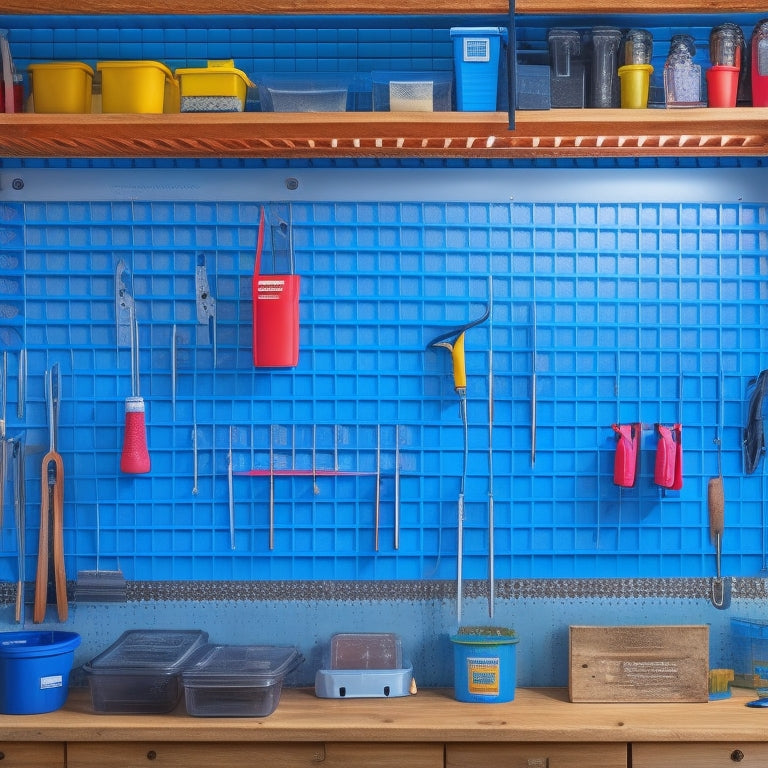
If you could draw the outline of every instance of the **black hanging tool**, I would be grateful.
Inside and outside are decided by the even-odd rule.
[[[764,419],[765,397],[768,387],[768,370],[763,370],[759,375],[748,382],[747,393],[749,404],[747,421],[743,436],[744,469],[747,474],[754,474],[766,449],[765,426]]]

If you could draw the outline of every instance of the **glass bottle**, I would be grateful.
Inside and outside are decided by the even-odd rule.
[[[592,31],[592,57],[590,106],[596,108],[616,108],[620,106],[620,87],[618,75],[618,54],[622,39],[622,32],[618,28],[608,27],[595,27]]]
[[[677,34],[672,37],[669,51],[664,68],[664,79],[665,101],[667,107],[690,107],[702,105],[702,93],[701,66],[693,61],[696,50],[695,41],[690,34]]]
[[[752,105],[756,107],[768,106],[768,19],[763,19],[757,23],[752,34],[751,43],[751,79]]]

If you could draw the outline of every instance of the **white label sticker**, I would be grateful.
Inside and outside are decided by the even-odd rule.
[[[40,689],[42,690],[62,687],[63,683],[63,679],[61,675],[51,675],[51,676],[40,677]]]

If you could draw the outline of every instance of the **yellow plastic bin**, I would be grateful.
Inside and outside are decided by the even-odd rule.
[[[30,75],[34,109],[35,113],[91,113],[92,97],[93,69],[83,62],[53,62],[28,65],[28,71]]]
[[[102,77],[102,113],[170,113],[179,111],[179,93],[178,82],[169,68],[159,61],[106,61],[97,63],[97,68]]]
[[[234,67],[234,60],[209,61],[206,68],[179,68],[174,71],[179,82],[180,90],[180,112],[244,112],[248,86],[252,88],[253,84],[244,72]]]

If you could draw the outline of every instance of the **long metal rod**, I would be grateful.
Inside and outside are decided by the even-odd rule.
[[[495,573],[494,562],[495,558],[494,539],[495,524],[493,483],[494,479],[493,454],[493,435],[494,415],[493,356],[493,282],[492,276],[489,280],[489,358],[488,381],[488,405],[489,409],[488,418],[488,471],[489,475],[488,486],[488,531],[489,545],[488,568],[488,608],[489,618],[494,618],[495,590]]]
[[[395,444],[394,471],[395,475],[394,480],[394,549],[399,550],[400,532],[400,458],[399,437],[400,439],[399,425],[395,425]]]
[[[380,510],[380,496],[381,474],[381,445],[380,434],[381,430],[380,425],[377,425],[376,471],[375,509],[375,532],[374,537],[375,551],[379,551]]]
[[[199,492],[198,481],[199,477],[198,450],[198,428],[196,415],[197,409],[197,348],[196,346],[194,358],[193,383],[192,412],[192,449],[193,471],[193,481],[192,494],[196,496]]]
[[[531,309],[532,315],[531,319],[532,329],[532,366],[531,389],[531,440],[530,459],[532,468],[535,464],[536,454],[537,424],[537,320],[536,301],[534,296]]]
[[[14,444],[14,455],[16,462],[16,473],[14,487],[14,501],[17,543],[17,563],[18,569],[16,591],[15,622],[24,624],[25,557],[26,520],[25,509],[25,453],[23,444],[20,439]]]
[[[172,409],[172,417],[175,422],[176,415],[176,401],[177,379],[177,329],[175,323],[172,327],[171,344],[171,387]]]
[[[22,348],[19,353],[18,360],[17,389],[17,416],[20,421],[24,418],[26,395],[27,371],[27,352],[26,348]]]
[[[269,502],[269,549],[274,550],[274,505],[275,501],[274,486],[274,463],[273,440],[273,425],[270,425],[269,446],[270,489],[269,490],[270,495]]]
[[[468,470],[468,422],[466,392],[464,391],[460,396],[460,409],[463,428],[463,448],[462,471],[457,506],[457,513],[458,517],[457,524],[457,621],[460,626],[462,615],[463,587],[463,535],[466,479]]]
[[[232,426],[229,426],[229,433],[228,461],[227,466],[228,496],[229,525],[230,529],[230,547],[233,551],[236,547],[235,536],[234,505],[233,476],[232,430]]]

